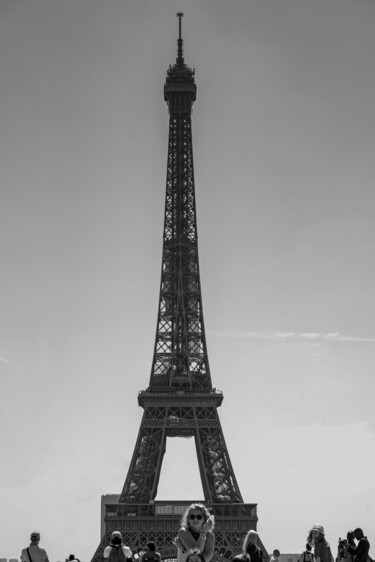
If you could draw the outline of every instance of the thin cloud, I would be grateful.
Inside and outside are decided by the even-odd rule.
[[[329,341],[348,342],[375,343],[375,337],[363,337],[339,334],[339,332],[329,332],[331,333],[316,332],[248,332],[222,331],[222,332],[215,331],[210,333],[215,336],[222,337],[244,339],[255,339],[279,341],[294,342],[308,342],[317,344]]]

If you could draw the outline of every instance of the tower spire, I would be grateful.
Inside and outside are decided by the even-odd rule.
[[[183,43],[181,31],[181,20],[184,15],[184,13],[183,12],[179,12],[176,14],[179,19],[179,37],[177,42],[178,44],[178,48],[177,57],[176,61],[178,66],[180,66],[180,67],[184,65],[183,50]]]
[[[185,499],[164,501],[157,499],[158,486],[168,438],[194,438],[204,501],[218,518],[216,529],[216,562],[229,562],[237,551],[248,529],[256,530],[257,519],[257,505],[243,502],[227,449],[218,413],[223,397],[223,393],[212,386],[205,332],[199,266],[191,115],[197,89],[193,71],[183,60],[181,22],[183,14],[179,11],[179,31],[177,61],[168,69],[164,89],[164,98],[169,108],[169,127],[161,276],[156,334],[149,384],[138,396],[138,403],[144,410],[137,439],[124,485],[117,504],[106,504],[104,518],[106,529],[92,562],[102,562],[104,550],[113,531],[120,530],[124,541],[135,553],[149,541],[156,541],[163,561],[176,558],[175,535],[180,523],[181,514],[189,503]],[[231,371],[227,373],[232,379],[235,374]]]

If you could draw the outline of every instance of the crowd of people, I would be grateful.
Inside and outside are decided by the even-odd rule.
[[[214,517],[203,504],[195,503],[188,507],[182,518],[180,528],[173,543],[177,549],[177,562],[210,562],[215,552]],[[326,540],[324,527],[320,525],[314,525],[308,533],[306,548],[301,554],[298,562],[374,562],[369,555],[370,544],[362,529],[358,528],[348,532],[345,539],[339,538],[337,556],[333,556],[330,545]],[[124,543],[121,531],[114,531],[111,535],[109,545],[105,547],[103,554],[104,560],[110,562],[127,562],[127,560],[138,559],[142,562],[161,562],[161,555],[157,552],[155,542],[149,541],[144,551],[139,549],[136,555]],[[260,545],[258,533],[254,530],[249,530],[244,539],[242,546],[242,551],[233,557],[232,562],[263,562],[264,552]],[[22,562],[49,562],[46,550],[39,546],[40,538],[40,533],[32,532],[30,538],[30,545],[22,550],[20,558]],[[279,562],[280,551],[275,548],[269,562]],[[81,562],[72,554],[67,558],[67,562]]]

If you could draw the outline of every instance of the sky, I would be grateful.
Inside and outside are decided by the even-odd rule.
[[[0,0],[0,261],[0,454],[0,557],[18,557],[32,530],[40,531],[51,561],[64,560],[72,551],[84,562],[89,562],[100,541],[100,495],[122,491],[143,413],[137,403],[138,391],[148,387],[156,327],[161,261],[168,127],[168,114],[162,91],[167,68],[175,62],[178,31],[177,11],[183,10],[184,57],[188,65],[195,68],[198,90],[193,112],[193,138],[201,278],[206,333],[213,386],[224,391],[224,401],[219,413],[230,457],[244,501],[258,504],[258,531],[268,551],[301,552],[312,524],[323,524],[335,555],[338,537],[359,525],[375,544],[375,410],[374,406],[375,320],[373,241],[375,237],[375,104],[375,2],[367,0]],[[203,499],[193,439],[168,439],[157,499]]]

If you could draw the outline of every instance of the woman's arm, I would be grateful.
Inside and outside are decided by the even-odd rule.
[[[178,533],[178,537],[180,541],[183,545],[187,551],[191,549],[196,548],[202,553],[204,557],[206,562],[210,561],[213,555],[214,549],[214,536],[212,532],[202,530],[197,540],[195,540],[191,533],[184,528],[181,528]]]
[[[186,551],[187,551],[193,548],[198,548],[198,542],[200,541],[195,540],[191,533],[188,531],[183,527],[181,529],[180,527],[178,534],[178,538],[180,542],[183,546]]]
[[[215,539],[214,535],[212,532],[208,532],[207,535],[204,546],[203,550],[201,551],[204,557],[205,561],[206,562],[210,562],[211,559],[214,553]]]

